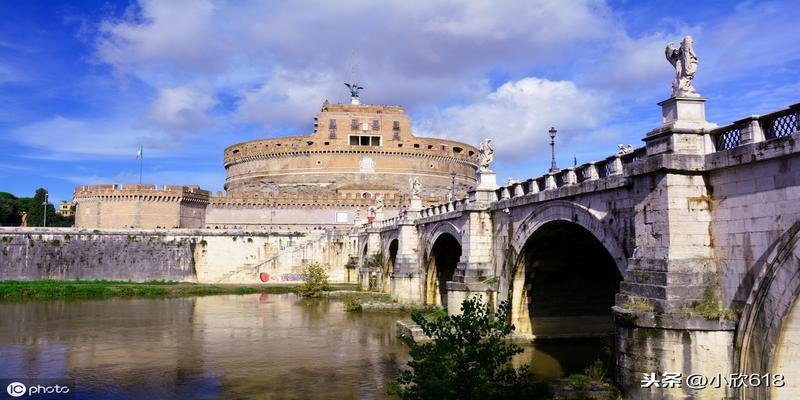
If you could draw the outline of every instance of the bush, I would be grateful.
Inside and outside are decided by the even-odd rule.
[[[356,295],[343,295],[342,299],[344,306],[345,311],[350,312],[357,312],[362,311],[362,303],[360,298]]]
[[[311,263],[302,270],[306,278],[303,284],[298,288],[297,293],[305,297],[310,297],[315,298],[321,296],[322,292],[328,290],[328,279],[327,268],[317,263]]]
[[[463,301],[461,315],[430,318],[418,312],[412,313],[412,318],[432,341],[419,343],[406,339],[412,359],[408,364],[410,368],[402,371],[395,385],[390,386],[390,393],[398,395],[403,399],[528,399],[547,398],[549,394],[546,383],[536,383],[527,365],[515,370],[509,363],[512,356],[523,350],[507,340],[514,327],[507,322],[510,306],[508,302],[501,303],[496,315],[492,315],[488,305],[484,304],[480,295]]]

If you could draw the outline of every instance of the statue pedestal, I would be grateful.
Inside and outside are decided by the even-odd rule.
[[[700,129],[717,127],[717,126],[706,121],[704,104],[708,98],[696,97],[673,97],[657,104],[662,107],[662,119],[663,127],[678,129]]]
[[[374,218],[375,221],[382,221],[385,219],[384,214],[382,211],[379,211],[375,213]]]
[[[423,209],[422,204],[422,199],[420,198],[412,198],[409,206],[408,211],[420,211]]]
[[[478,184],[476,189],[480,191],[483,190],[493,190],[497,189],[496,175],[492,170],[482,171],[479,170],[477,173]]]
[[[646,150],[648,156],[665,153],[686,154],[707,154],[713,151],[713,145],[708,131],[718,126],[705,120],[704,104],[707,98],[695,97],[674,97],[658,103],[662,108],[662,126],[653,130],[645,136]]]

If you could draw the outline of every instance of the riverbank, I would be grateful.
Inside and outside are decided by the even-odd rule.
[[[261,293],[276,294],[293,293],[299,285],[292,284],[197,284],[184,282],[162,281],[135,282],[94,280],[90,281],[74,280],[54,280],[12,281],[0,281],[0,301],[33,300],[66,299],[93,299],[116,298],[145,297],[175,297],[232,294],[246,294]],[[330,285],[332,290],[345,290],[354,288],[355,285],[341,284]]]

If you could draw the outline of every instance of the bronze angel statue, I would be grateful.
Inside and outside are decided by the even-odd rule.
[[[670,43],[666,46],[665,53],[666,58],[675,68],[676,74],[672,84],[672,97],[700,97],[693,85],[694,76],[697,70],[698,60],[693,48],[693,38],[690,36],[685,36],[681,42],[680,47],[675,47],[674,43]]]
[[[365,89],[356,83],[355,82],[351,84],[347,83],[344,83],[345,86],[347,86],[351,94],[352,99],[353,98],[358,98],[359,96],[359,91]]]

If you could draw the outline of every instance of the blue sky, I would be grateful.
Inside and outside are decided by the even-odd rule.
[[[476,144],[484,137],[493,137],[497,148],[495,168],[502,180],[540,175],[549,167],[548,127],[558,128],[558,161],[561,166],[604,158],[614,152],[618,143],[639,145],[645,133],[659,124],[660,112],[655,103],[668,98],[672,71],[662,52],[666,43],[692,34],[701,64],[695,81],[698,91],[708,98],[707,119],[722,125],[747,115],[765,113],[800,101],[800,9],[795,2],[611,1],[387,1],[219,2],[195,0],[122,2],[84,1],[76,3],[0,1],[0,148],[0,190],[29,197],[38,186],[49,189],[53,200],[70,199],[73,187],[82,184],[137,182],[139,165],[134,155],[140,143],[144,146],[144,181],[159,184],[197,184],[216,193],[224,184],[223,148],[245,140],[311,132],[314,116],[325,99],[344,102],[353,64],[364,87],[362,102],[404,105],[414,119],[416,134],[448,137]]]

